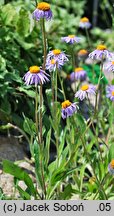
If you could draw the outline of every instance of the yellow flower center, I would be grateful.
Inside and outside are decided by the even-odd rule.
[[[114,91],[112,91],[112,96],[114,96]]]
[[[113,66],[114,65],[114,61],[112,61]]]
[[[81,88],[82,91],[85,91],[89,89],[89,85],[83,85]]]
[[[110,163],[111,168],[114,169],[114,158]]]
[[[55,64],[56,63],[55,59],[52,59],[51,62],[51,64]]]
[[[87,50],[83,49],[79,51],[78,54],[79,55],[83,55],[87,54]]]
[[[94,184],[96,180],[95,176],[93,176],[89,179],[89,183],[93,185]]]
[[[56,50],[53,50],[53,54],[55,55],[59,55],[61,52],[62,51],[58,49],[54,49]]]
[[[36,66],[31,66],[29,69],[30,72],[32,73],[36,73],[40,72],[40,67]]]
[[[97,50],[106,50],[107,49],[106,46],[101,44],[102,45],[98,45],[97,48]]]
[[[74,35],[68,35],[69,38],[74,38],[76,36]]]
[[[83,70],[83,68],[79,67],[77,68],[75,68],[75,72],[79,72]]]
[[[84,17],[80,19],[80,22],[86,23],[84,22],[89,22],[89,19],[86,17]]]
[[[40,2],[39,4],[38,2],[37,9],[44,11],[46,11],[50,10],[50,4],[49,4],[46,2]]]
[[[65,100],[67,101],[62,102],[62,108],[64,109],[71,105],[71,102],[69,100]]]

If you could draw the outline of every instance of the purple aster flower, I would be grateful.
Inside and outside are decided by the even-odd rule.
[[[62,102],[62,118],[64,119],[68,117],[73,115],[73,113],[77,111],[78,106],[76,106],[76,103],[72,103],[68,100],[64,100],[66,101]]]
[[[89,54],[89,58],[100,60],[103,60],[105,58],[112,58],[113,57],[113,53],[112,53],[109,51],[107,49],[105,45],[98,45],[96,50],[95,50]]]
[[[81,80],[81,81],[86,79],[86,75],[87,75],[86,71],[82,68],[79,67],[74,69],[76,70],[70,74],[70,79],[72,82],[77,80]]]
[[[37,20],[38,22],[41,18],[45,18],[47,20],[51,20],[52,16],[52,11],[50,9],[50,4],[49,4],[46,2],[41,2],[39,3],[38,3],[37,7],[33,13],[33,18]]]
[[[62,50],[56,49],[51,51],[50,51],[47,56],[47,61],[50,59],[55,59],[57,61],[61,60],[64,64],[67,60],[68,62],[68,59],[64,52],[60,51]]]
[[[46,77],[49,76],[46,72],[41,69],[39,68],[41,67],[36,66],[32,66],[28,69],[30,70],[25,74],[23,78],[25,82],[26,85],[30,85],[35,84],[36,87],[37,85],[42,83],[43,85],[46,81],[47,82],[50,80]]]
[[[111,86],[107,86],[106,89],[106,97],[113,101],[114,101],[114,85],[109,85]]]
[[[113,60],[109,62],[108,62],[105,67],[108,72],[114,72],[114,60]]]
[[[75,97],[79,98],[81,101],[89,96],[89,95],[94,94],[95,96],[96,88],[94,85],[90,84],[91,85],[85,84],[87,85],[83,85],[80,90],[77,91],[75,95]]]
[[[47,59],[46,64],[46,69],[50,71],[51,72],[56,70],[57,69],[61,69],[64,64],[64,62],[62,60],[58,59],[59,60],[51,59]]]
[[[65,37],[60,38],[62,39],[61,40],[67,43],[72,44],[76,42],[77,43],[79,43],[81,39],[81,38],[74,35],[69,35]]]
[[[78,55],[78,57],[83,57],[87,56],[88,52],[88,51],[84,49],[80,49],[82,50],[79,50]]]
[[[80,19],[79,27],[83,29],[89,29],[91,27],[91,23],[90,23],[88,18],[86,17],[84,17]]]
[[[111,159],[113,160],[109,163],[108,168],[109,173],[114,175],[114,159]]]

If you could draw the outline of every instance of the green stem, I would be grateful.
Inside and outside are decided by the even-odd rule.
[[[40,131],[40,144],[42,145],[43,144],[43,140],[42,129],[42,111],[43,101],[42,88],[42,82],[40,85],[40,93],[39,91],[40,97],[39,110],[39,123],[40,129],[39,127]]]
[[[64,100],[66,100],[65,91],[64,90],[63,83],[60,76],[60,72],[58,70],[58,75],[61,86],[62,92],[63,92]]]
[[[43,51],[44,55],[43,64],[43,68],[42,66],[43,70],[45,70],[46,60],[47,53],[47,49],[46,36],[45,25],[45,21],[43,17],[42,22],[42,32],[43,40],[43,44],[44,50]]]
[[[57,106],[57,91],[58,87],[57,78],[58,70],[56,68],[55,77],[55,102]],[[55,105],[55,110],[56,112],[56,108],[57,108]]]
[[[100,86],[100,83],[102,75],[103,62],[101,62],[101,66],[100,73],[98,81],[98,84],[96,93],[95,104],[95,108],[94,115],[96,116],[98,109],[98,94]]]
[[[38,126],[39,128],[38,115],[38,86],[36,86],[36,91],[35,104],[35,117],[36,127],[37,141],[39,142],[40,141],[39,138],[39,130]]]
[[[58,68],[57,70],[56,68],[55,79],[55,117],[56,129],[55,134],[56,142],[57,156],[57,162],[58,160],[58,147],[59,143],[58,136],[58,131],[57,118],[57,93],[58,85],[57,80]],[[56,67],[57,68],[57,64]]]
[[[75,57],[74,52],[74,48],[71,44],[72,48],[71,46],[71,52],[72,64],[72,69],[76,68],[75,67]]]
[[[54,77],[53,79],[54,73],[51,72],[51,76],[50,74],[51,78],[51,83],[52,95],[52,106],[54,106]]]
[[[91,48],[91,46],[89,34],[87,29],[85,29],[86,35],[87,40],[89,48]]]
[[[42,179],[43,185],[44,195],[45,200],[46,198],[46,187],[45,183],[44,168],[43,160],[44,156],[43,154],[44,146],[43,140],[42,127],[42,116],[43,100],[43,93],[42,95],[43,87],[41,82],[40,85],[40,96],[39,111],[39,118],[40,134],[40,143],[41,157],[42,155],[41,159],[42,157],[40,164]],[[42,32],[43,44],[43,64],[42,68],[45,72],[46,59],[47,53],[46,46],[47,48],[46,43],[46,37],[45,26],[45,22],[44,17],[41,21]]]

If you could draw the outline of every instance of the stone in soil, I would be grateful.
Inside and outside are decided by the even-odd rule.
[[[28,158],[26,162],[26,158],[27,156],[24,150],[22,145],[20,145],[17,139],[13,137],[8,138],[2,137],[0,137],[0,162],[1,162],[5,159],[12,161],[18,161],[18,165],[24,169],[30,176],[32,179],[34,183],[35,181],[35,174],[34,167],[30,164]],[[3,172],[2,167],[0,167],[0,186],[2,189],[4,194],[9,197],[17,198],[19,197],[19,193],[16,191],[15,193],[14,184],[14,179],[12,175],[8,174]],[[21,182],[20,180],[19,185],[24,191],[26,188],[26,186],[22,180]]]

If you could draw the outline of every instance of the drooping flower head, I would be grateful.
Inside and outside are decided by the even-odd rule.
[[[92,185],[94,185],[96,180],[96,178],[97,177],[93,176],[89,178],[89,183]]]
[[[75,68],[74,73],[73,71],[70,75],[70,78],[72,82],[77,80],[81,80],[81,81],[86,79],[87,72],[86,74],[86,72],[83,68],[79,67],[77,68]]]
[[[48,59],[47,57],[46,64],[46,69],[50,71],[51,72],[56,70],[57,69],[61,69],[64,64],[64,62],[62,60],[58,59],[59,60],[53,59]]]
[[[61,60],[64,64],[67,60],[68,62],[68,59],[64,52],[63,52],[59,49],[55,49],[51,51],[50,51],[47,56],[47,61],[50,59],[55,59],[57,61]]]
[[[94,94],[95,96],[96,91],[96,87],[95,86],[91,84],[89,85],[90,84],[86,84],[82,86],[81,86],[80,90],[77,91],[75,95],[75,97],[80,99],[81,101],[88,97],[90,95]]]
[[[107,63],[105,67],[108,72],[114,72],[114,60],[113,60],[111,61],[110,61]]]
[[[90,23],[88,18],[86,17],[82,17],[84,18],[81,18],[79,23],[79,27],[83,29],[89,29],[91,27],[91,23]]]
[[[109,51],[108,51],[106,46],[101,44],[99,45],[98,45],[96,50],[95,50],[89,54],[89,58],[100,60],[104,60],[106,58],[112,58],[113,56],[113,54]]]
[[[38,84],[44,84],[44,83],[49,81],[50,80],[46,77],[49,76],[46,72],[39,67],[37,66],[32,66],[28,69],[30,70],[25,74],[23,78],[25,82],[26,85],[30,85],[35,84],[36,87]]]
[[[114,159],[111,159],[113,160],[109,163],[108,168],[109,173],[114,175]]]
[[[64,119],[68,117],[73,115],[74,112],[76,112],[78,107],[77,108],[76,103],[72,103],[68,100],[64,100],[66,101],[62,102],[61,106],[62,104],[62,112],[61,110],[62,114],[62,118]]]
[[[79,58],[85,58],[87,56],[88,52],[88,51],[84,49],[80,49],[82,50],[79,50],[78,55]]]
[[[61,40],[65,42],[70,44],[79,43],[81,39],[81,38],[74,35],[69,35],[65,37],[62,37]]]
[[[33,14],[33,18],[37,20],[38,22],[41,18],[45,18],[47,20],[51,20],[52,18],[52,12],[50,8],[50,4],[49,4],[46,2],[41,2],[37,4],[37,8],[34,10]]]
[[[114,101],[114,85],[110,85],[106,87],[106,97],[110,99],[112,101]]]

